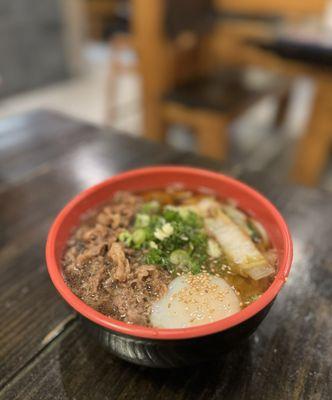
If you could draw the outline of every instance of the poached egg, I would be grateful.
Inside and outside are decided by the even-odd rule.
[[[239,298],[232,287],[224,280],[224,279],[203,272],[196,275],[189,274],[180,276],[174,279],[170,284],[166,293],[163,297],[153,304],[150,318],[152,326],[160,328],[182,328],[214,322],[223,319],[241,310]]]

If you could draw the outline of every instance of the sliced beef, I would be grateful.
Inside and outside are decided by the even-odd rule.
[[[170,274],[159,267],[152,265],[143,265],[142,260],[142,252],[123,246],[117,239],[120,232],[130,227],[143,199],[139,196],[124,192],[118,192],[110,203],[101,208],[97,212],[91,213],[85,217],[68,242],[68,246],[63,258],[63,268],[67,283],[76,295],[82,299],[85,303],[108,316],[130,323],[142,325],[149,325],[149,317],[152,303],[156,300],[166,291],[170,278]]]
[[[120,243],[114,242],[116,243],[113,243],[107,255],[111,260],[113,264],[113,275],[114,279],[119,281],[121,282],[125,282],[128,278],[128,276],[130,272],[130,267],[129,262],[125,255],[122,245]]]
[[[142,265],[130,273],[125,283],[119,283],[114,286],[106,286],[111,296],[112,304],[117,308],[119,319],[131,323],[142,325],[148,325],[152,303],[161,297],[166,291],[171,278],[169,273],[156,266],[150,265]],[[108,281],[108,285],[110,285],[110,281]]]

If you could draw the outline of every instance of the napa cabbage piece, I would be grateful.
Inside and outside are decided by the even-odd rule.
[[[261,252],[257,248],[246,233],[240,228],[220,209],[214,209],[213,218],[205,218],[205,226],[208,232],[214,237],[229,260],[232,264],[232,268],[236,272],[245,277],[249,277],[255,280],[258,280],[269,276],[275,272],[273,267],[269,263]]]

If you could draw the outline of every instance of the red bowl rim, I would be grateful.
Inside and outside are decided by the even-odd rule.
[[[240,181],[223,174],[202,169],[189,167],[168,166],[148,167],[136,169],[116,175],[104,181],[85,190],[72,199],[59,213],[49,231],[46,247],[46,261],[49,274],[54,285],[66,302],[79,313],[91,321],[107,329],[123,334],[136,337],[160,340],[181,339],[186,339],[208,335],[223,331],[241,323],[257,314],[272,302],[279,292],[286,281],[290,270],[293,254],[292,240],[286,222],[273,204],[257,191]],[[125,323],[104,315],[87,305],[74,294],[64,281],[60,266],[56,263],[55,251],[57,234],[66,216],[71,213],[74,207],[93,192],[120,180],[152,172],[191,173],[221,179],[225,182],[237,186],[259,201],[273,216],[277,223],[284,241],[284,249],[278,273],[271,285],[258,300],[236,314],[221,320],[207,324],[187,328],[163,329],[148,327]]]

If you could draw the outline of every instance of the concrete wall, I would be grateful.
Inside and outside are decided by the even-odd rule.
[[[0,98],[64,79],[69,76],[69,69],[67,65],[65,46],[63,19],[59,0],[0,0],[0,75],[1,79],[0,88]]]

